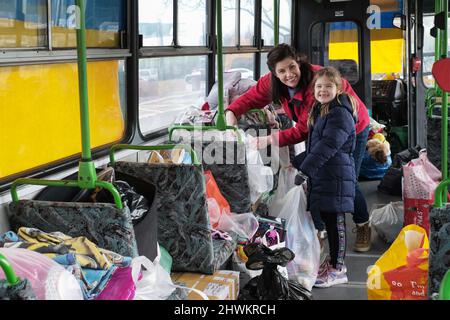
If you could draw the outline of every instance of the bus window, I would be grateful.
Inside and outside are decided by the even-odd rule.
[[[352,84],[358,82],[359,76],[359,55],[358,26],[353,22],[348,21],[344,22],[316,23],[312,28],[311,34],[312,44],[312,50],[310,58],[312,63],[327,66],[331,65],[338,69],[345,78]]]
[[[426,87],[434,87],[435,81],[431,73],[432,67],[435,61],[435,38],[430,35],[430,31],[434,24],[434,15],[423,15],[424,36],[423,59],[422,69],[423,71],[423,82]],[[448,42],[450,49],[450,36]],[[449,22],[450,24],[450,17]]]
[[[261,61],[260,65],[261,75],[262,76],[268,73],[269,71],[269,69],[267,65],[267,57],[268,53],[262,53],[261,56]]]
[[[47,46],[47,0],[0,0],[0,48],[38,48]]]
[[[261,22],[262,24],[261,28],[262,38],[265,46],[274,46],[273,16],[274,18],[273,9],[273,0],[262,0],[262,18]],[[280,0],[280,16],[279,20],[280,24],[279,31],[279,42],[291,44],[291,24],[292,4],[292,0]]]
[[[236,35],[237,8],[236,6],[237,0],[223,0],[222,3],[222,29],[223,35],[222,46],[236,46],[237,42]]]
[[[178,4],[178,44],[181,46],[206,46],[206,1],[180,1]]]
[[[88,47],[97,48],[120,48],[120,31],[125,30],[125,6],[126,4],[124,0],[96,0],[96,1],[86,1],[86,39]],[[52,46],[55,48],[72,48],[76,47],[76,12],[73,1],[61,0],[52,0]]]
[[[241,1],[240,14],[240,45],[246,45],[250,46],[253,45],[254,31],[254,24],[255,4],[255,0],[247,0],[245,1]]]
[[[154,46],[170,46],[173,41],[173,2],[164,0],[154,0],[150,1],[146,0],[139,0],[139,33],[143,35],[143,47]]]
[[[230,54],[224,55],[223,62],[224,60],[224,72],[241,72],[241,78],[247,78],[254,79],[254,54],[250,53],[245,54]],[[217,65],[216,68],[217,70]]]
[[[140,73],[139,82],[139,121],[141,133],[145,135],[164,129],[171,125],[176,118],[191,106],[199,106],[204,102],[206,95],[206,79],[207,61],[206,56],[177,56],[175,57],[147,58],[140,59],[139,66]],[[157,70],[157,81],[150,77],[144,77],[145,71]]]
[[[11,175],[52,163],[77,154],[81,151],[80,106],[79,108],[77,63],[56,63],[54,64],[4,67],[0,68],[0,153],[0,180]],[[122,103],[123,71],[124,65],[123,61],[113,60],[109,61],[88,62],[88,84],[91,136],[91,147],[95,148],[122,140],[125,127]]]

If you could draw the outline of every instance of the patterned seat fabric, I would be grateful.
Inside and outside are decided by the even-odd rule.
[[[158,242],[169,252],[173,259],[172,271],[178,271],[199,272],[211,274],[221,266],[231,255],[237,244],[233,241],[212,241],[211,231],[205,196],[205,185],[202,167],[191,165],[135,163],[131,162],[117,162],[114,166],[116,172],[136,177],[154,185],[156,189],[155,197],[151,210],[158,214]]]
[[[435,299],[437,294],[439,293],[439,288],[446,272],[450,269],[450,205],[445,207],[432,209],[430,213],[430,245],[429,266],[428,295],[431,299]]]
[[[211,171],[222,194],[230,205],[231,212],[236,213],[247,213],[251,211],[250,189],[249,186],[247,166],[245,158],[245,145],[234,142],[213,142],[209,143],[203,143],[201,151],[196,142],[193,146],[198,155],[202,154],[202,161],[204,169]]]
[[[123,209],[117,209],[114,204],[102,203],[84,203],[22,200],[16,203],[12,202],[10,205],[10,222],[11,226],[15,232],[21,227],[37,228],[45,232],[61,232],[72,237],[78,237],[82,236],[86,237],[100,247],[120,254],[126,256],[134,257],[138,255],[136,241],[129,210],[127,208]]]
[[[450,207],[448,205],[442,208],[435,208],[430,211],[430,242],[429,265],[429,297],[434,300],[439,292],[440,286],[445,274],[450,268]]]

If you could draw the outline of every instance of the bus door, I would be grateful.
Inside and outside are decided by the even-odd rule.
[[[366,105],[371,111],[371,98],[370,31],[367,26],[368,8],[370,4],[370,0],[299,0],[296,23],[298,38],[295,42],[297,46],[297,50],[307,55],[311,63],[326,66],[335,66],[349,82]]]

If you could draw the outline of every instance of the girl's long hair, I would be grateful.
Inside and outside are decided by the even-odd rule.
[[[339,100],[339,97],[344,94],[348,97],[351,105],[353,117],[357,120],[357,102],[355,98],[351,95],[347,94],[342,91],[342,78],[338,70],[333,67],[326,67],[317,71],[312,82],[312,90],[315,90],[315,84],[318,79],[322,77],[326,77],[330,81],[336,85],[337,89],[337,95],[336,97],[339,103],[342,104]],[[323,104],[321,105],[317,100],[314,106],[310,110],[307,123],[308,127],[312,127],[315,122],[315,109],[320,107],[320,117],[325,117],[329,112],[329,107],[330,103]]]
[[[301,73],[299,82],[296,88],[298,91],[309,86],[313,78],[313,73],[312,68],[305,55],[296,53],[294,48],[287,44],[283,43],[276,46],[269,51],[267,58],[267,65],[271,73],[271,97],[273,102],[277,104],[281,104],[281,97],[289,97],[287,86],[280,81],[276,76],[276,64],[281,61],[287,58],[293,58],[299,65],[300,71]]]

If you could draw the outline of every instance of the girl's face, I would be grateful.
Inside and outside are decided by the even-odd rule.
[[[316,100],[323,104],[331,102],[336,96],[337,94],[337,88],[336,84],[326,77],[321,77],[316,80],[314,88],[314,95]]]
[[[301,74],[300,70],[299,65],[293,58],[288,57],[281,61],[276,64],[275,69],[275,76],[284,84],[289,87],[294,88],[296,87],[300,80]]]

